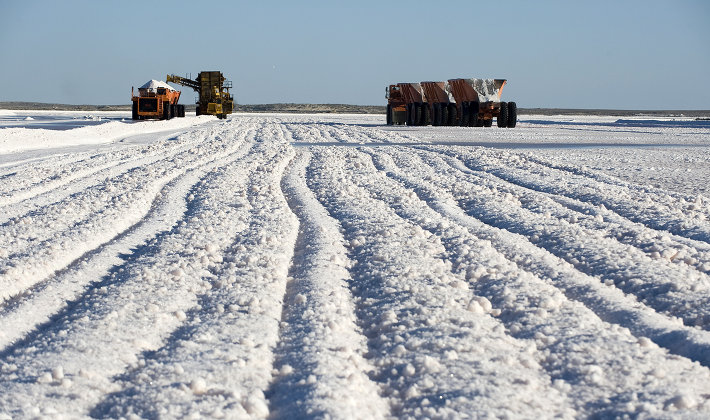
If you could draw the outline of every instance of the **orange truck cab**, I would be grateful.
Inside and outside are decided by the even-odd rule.
[[[138,96],[135,96],[132,88],[132,120],[155,119],[170,119],[174,117],[185,117],[185,111],[184,105],[179,105],[178,102],[181,92],[173,88],[165,82],[155,80],[151,80],[138,88]]]

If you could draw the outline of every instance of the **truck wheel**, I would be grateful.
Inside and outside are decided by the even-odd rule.
[[[501,101],[500,106],[499,114],[497,118],[497,126],[501,128],[507,127],[508,121],[508,105],[506,102],[502,102]]]
[[[431,114],[429,105],[426,103],[422,103],[422,120],[421,125],[427,125],[431,124]]]
[[[513,128],[516,126],[517,120],[517,106],[515,102],[509,102],[508,105],[508,116],[507,127],[509,128]]]
[[[438,103],[434,103],[433,105],[432,103],[432,125],[434,126],[438,126],[440,121],[440,112],[439,105]]]
[[[469,102],[469,117],[468,126],[471,127],[476,127],[478,122],[478,117],[479,103],[477,102]]]
[[[463,102],[461,105],[461,116],[459,120],[459,125],[462,127],[466,127],[468,126],[469,116],[469,109],[468,102]]]
[[[450,103],[448,106],[448,115],[449,119],[448,124],[450,126],[454,126],[458,125],[457,107],[455,103]]]
[[[392,108],[390,104],[388,104],[386,110],[386,124],[389,125],[393,125],[392,118]]]
[[[138,101],[133,101],[132,106],[132,120],[137,120],[139,119],[138,110]]]
[[[406,109],[405,113],[406,117],[406,125],[409,126],[413,125],[413,121],[412,123],[414,113],[412,109],[412,105],[411,103],[406,105]]]
[[[440,124],[441,126],[445,126],[447,125],[449,120],[448,117],[449,116],[448,109],[448,105],[444,103],[440,103]]]
[[[492,125],[492,118],[484,120],[484,127],[491,127]]]

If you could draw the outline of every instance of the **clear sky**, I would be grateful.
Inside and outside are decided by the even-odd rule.
[[[505,0],[399,1],[379,0],[337,1],[256,0],[252,1],[149,1],[0,0],[0,101],[32,101],[77,104],[129,104],[131,88],[152,79],[164,80],[168,73],[196,75],[201,70],[221,70],[233,83],[236,102],[247,104],[287,102],[306,103],[384,104],[384,88],[391,83],[471,77],[509,79],[502,96],[524,107],[647,109],[710,109],[710,0],[611,0],[583,1]],[[183,87],[183,103],[191,103],[196,94]]]

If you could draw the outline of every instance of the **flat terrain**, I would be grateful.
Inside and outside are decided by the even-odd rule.
[[[233,114],[226,120],[192,116],[168,121],[127,122],[128,112],[94,114],[103,121],[60,130],[36,125],[49,114],[57,125],[84,114],[1,111],[7,127],[0,130],[0,418],[62,417],[223,418],[483,418],[708,418],[710,409],[710,124],[692,118],[522,115],[517,128],[387,127],[379,115]]]

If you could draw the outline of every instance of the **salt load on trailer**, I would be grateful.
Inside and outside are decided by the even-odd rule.
[[[185,117],[185,106],[178,104],[181,92],[173,88],[165,82],[152,79],[138,88],[139,95],[135,97],[133,87],[132,90],[132,120],[155,119],[170,119],[174,117]]]
[[[412,126],[422,125],[447,126],[459,125],[471,127],[492,126],[493,118],[497,118],[497,125],[502,128],[514,128],[517,122],[517,106],[515,102],[502,102],[500,98],[502,90],[506,83],[506,79],[489,79],[467,78],[465,79],[452,79],[442,82],[400,83],[391,85],[386,89],[387,109],[387,125],[406,124]]]

